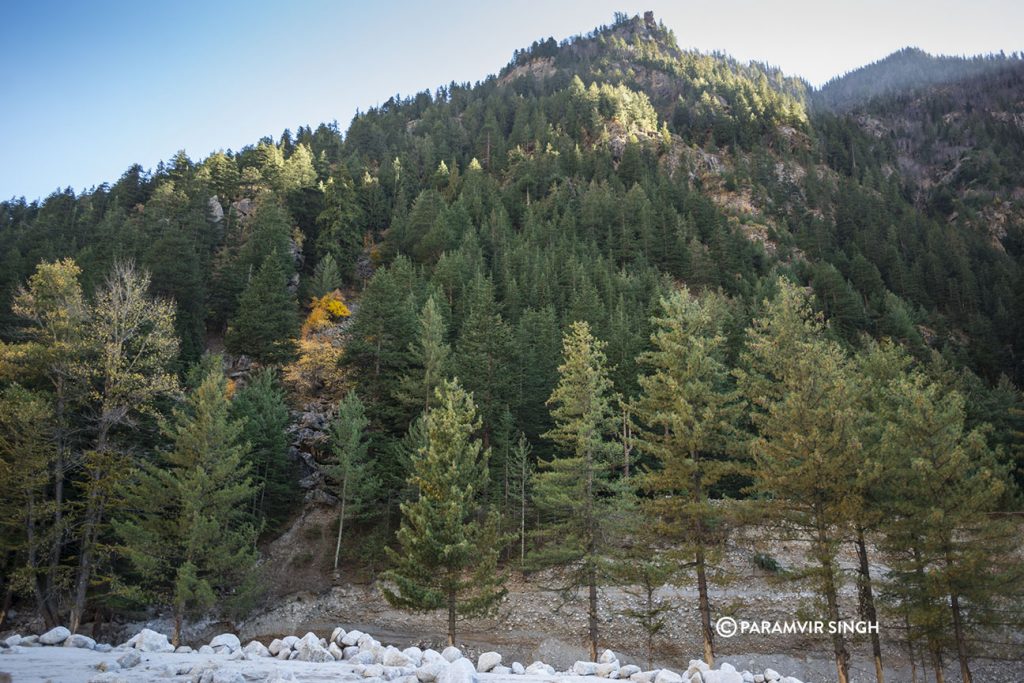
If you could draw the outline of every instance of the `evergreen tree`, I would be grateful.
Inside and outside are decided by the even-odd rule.
[[[293,508],[298,489],[295,469],[288,459],[289,440],[286,431],[289,421],[289,415],[284,393],[273,370],[266,368],[253,375],[245,386],[236,393],[231,408],[233,418],[244,423],[246,437],[250,444],[249,459],[256,493],[252,501],[253,516],[259,521],[273,525],[282,522]]]
[[[748,347],[743,356],[743,368],[738,374],[740,387],[751,408],[751,419],[757,432],[749,445],[754,458],[753,476],[757,492],[775,501],[774,509],[783,523],[798,537],[810,543],[810,554],[816,569],[812,573],[829,622],[841,621],[839,599],[843,578],[837,559],[855,504],[847,493],[856,486],[859,444],[857,440],[858,392],[849,360],[839,345],[827,339],[822,318],[812,313],[806,292],[781,279],[778,293],[748,331]],[[837,630],[831,636],[840,683],[849,682],[849,656],[844,635]]]
[[[243,422],[231,419],[227,383],[219,367],[211,371],[162,429],[172,448],[160,453],[160,464],[144,461],[124,490],[128,510],[113,525],[123,544],[121,549],[135,571],[132,594],[140,598],[152,596],[172,606],[175,622],[173,642],[178,645],[184,619],[215,607],[220,600],[244,601],[252,597],[255,564],[258,556],[255,543],[258,530],[249,511],[256,488],[252,481],[247,457],[249,445],[242,441]]]
[[[569,597],[582,588],[587,589],[588,639],[591,657],[596,662],[599,636],[598,585],[611,576],[612,556],[621,531],[622,511],[625,498],[611,475],[613,458],[619,453],[619,446],[612,440],[617,428],[617,421],[602,342],[594,338],[586,322],[573,322],[563,340],[563,363],[558,367],[559,381],[548,400],[555,426],[545,436],[555,442],[558,452],[550,462],[542,462],[534,480],[534,501],[541,513],[540,527],[536,532],[538,547],[528,556],[528,564],[537,567],[561,566],[566,572],[562,591]]]
[[[276,258],[273,254],[265,260],[240,297],[238,312],[229,327],[225,340],[228,350],[235,354],[248,355],[263,363],[279,363],[290,359],[294,353],[294,340],[298,327],[297,304],[293,295],[287,288],[284,274]]]
[[[330,449],[335,458],[328,469],[328,474],[334,483],[333,488],[340,505],[337,538],[334,559],[334,572],[338,571],[344,530],[346,520],[357,519],[368,512],[370,502],[376,497],[378,484],[373,475],[368,458],[368,443],[365,431],[368,425],[362,402],[354,391],[350,391],[338,405],[336,416],[330,425],[329,436]]]
[[[418,321],[418,337],[410,346],[409,353],[414,369],[401,380],[400,398],[406,403],[428,413],[436,396],[436,390],[449,373],[451,349],[447,341],[447,326],[435,296],[430,296],[421,310]]]
[[[724,301],[709,294],[698,300],[685,287],[661,301],[662,315],[652,320],[657,328],[651,339],[654,349],[640,357],[649,374],[640,377],[639,415],[646,427],[641,442],[643,450],[655,458],[658,466],[645,480],[646,488],[653,494],[647,507],[662,534],[678,542],[677,550],[696,573],[705,663],[714,666],[714,646],[707,576],[708,563],[721,545],[724,523],[720,507],[711,504],[709,492],[724,476],[736,471],[736,464],[722,457],[730,450],[734,414],[724,355],[725,338],[721,332],[724,319]]]
[[[321,298],[342,287],[343,281],[341,270],[335,258],[331,253],[327,253],[317,263],[311,280],[308,286],[308,294],[313,298]]]
[[[481,511],[479,500],[487,485],[489,452],[474,435],[481,427],[472,398],[454,380],[444,382],[437,392],[438,406],[426,416],[427,444],[414,459],[409,482],[418,489],[418,498],[402,505],[402,523],[397,535],[401,550],[389,552],[395,567],[384,575],[395,587],[383,590],[389,604],[418,611],[446,609],[448,643],[454,645],[457,617],[480,615],[490,610],[505,594],[504,579],[497,567],[498,547],[497,519],[493,512]]]

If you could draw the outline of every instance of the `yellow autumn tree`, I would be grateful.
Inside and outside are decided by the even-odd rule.
[[[335,401],[342,395],[344,387],[344,374],[339,363],[343,353],[338,326],[339,321],[350,316],[351,312],[345,303],[342,293],[337,289],[322,296],[311,298],[308,314],[302,326],[297,359],[284,369],[284,379],[304,402],[317,398]]]

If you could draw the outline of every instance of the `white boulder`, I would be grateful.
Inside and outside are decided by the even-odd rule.
[[[141,661],[141,656],[138,650],[132,650],[120,656],[117,660],[119,667],[123,669],[132,668],[138,665]]]
[[[525,669],[525,675],[555,675],[555,668],[540,661],[535,661]]]
[[[344,660],[344,653],[342,649],[336,644],[338,643],[331,641],[327,649],[330,654],[331,654],[335,661],[340,661]]]
[[[72,647],[93,650],[96,645],[96,641],[90,637],[80,634],[71,634],[63,643],[63,647]]]
[[[442,658],[440,659],[432,659],[423,663],[420,667],[416,669],[415,676],[422,683],[431,683],[436,680],[444,670],[450,666],[449,662]]]
[[[624,679],[629,678],[633,675],[642,671],[640,667],[636,665],[625,665],[620,667],[619,672],[619,678]]]
[[[296,659],[303,661],[319,663],[329,662],[333,662],[334,658],[328,650],[322,646],[319,638],[314,633],[307,633],[304,637],[297,642],[294,649],[297,654]]]
[[[220,648],[226,648],[227,651],[232,653],[241,649],[241,644],[239,638],[234,633],[224,633],[214,637],[209,644],[216,651]]]
[[[340,644],[341,640],[346,634],[345,630],[339,626],[333,630],[331,635],[330,642],[332,642]]]
[[[489,672],[497,666],[501,664],[502,658],[501,654],[492,651],[481,653],[478,659],[476,670],[481,673],[485,673]]]
[[[366,635],[362,632],[354,629],[355,630],[348,631],[345,635],[341,637],[341,644],[345,646],[356,646],[363,635]]]
[[[619,663],[616,659],[615,661],[598,664],[595,672],[598,677],[616,679],[620,677],[619,671],[620,667]]]
[[[267,657],[271,656],[270,650],[259,641],[253,640],[244,647],[243,651],[247,654],[258,657]]]
[[[525,674],[525,667],[519,661],[514,661],[511,666],[511,672],[517,675],[521,675]]]
[[[460,658],[453,662],[440,673],[437,679],[437,683],[479,683],[479,678],[475,669],[470,661],[464,658]]]
[[[766,668],[763,673],[765,681],[777,681],[781,679],[781,675],[774,670],[770,668]]]
[[[609,649],[605,649],[601,654],[598,659],[598,663],[606,663],[617,662],[618,659],[614,652]]]
[[[169,641],[166,635],[157,632],[147,628],[141,631],[130,639],[127,644],[136,649],[145,652],[173,652],[175,648]]]
[[[393,667],[405,667],[414,665],[412,660],[401,651],[393,646],[388,646],[384,651],[381,658],[381,662],[384,666]]]
[[[71,632],[64,626],[57,626],[38,637],[38,642],[44,645],[58,645],[62,643],[71,636]]]
[[[17,647],[21,642],[23,638],[19,635],[15,634],[5,639],[4,644],[8,647]]]
[[[402,650],[402,652],[412,663],[413,668],[422,665],[424,653],[419,647],[413,646]]]
[[[574,674],[582,676],[591,676],[596,675],[598,664],[594,662],[584,661],[576,661],[572,667],[571,670]]]
[[[453,646],[447,646],[441,653],[442,657],[448,661],[453,662],[461,658],[462,658],[462,652],[457,647]]]
[[[654,683],[683,683],[683,679],[682,676],[668,669],[662,669],[658,674],[654,680]]]

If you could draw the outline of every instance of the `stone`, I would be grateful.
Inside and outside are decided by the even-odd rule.
[[[605,678],[611,678],[616,679],[620,677],[618,673],[620,667],[619,663],[616,659],[615,661],[604,663],[599,663],[596,668],[595,672],[598,677]]]
[[[734,669],[730,671],[725,670],[724,667],[718,671],[717,683],[743,683],[743,678],[741,674]]]
[[[501,664],[502,656],[498,652],[489,651],[481,654],[478,659],[476,670],[481,673],[485,673],[489,672],[497,666]]]
[[[341,639],[341,644],[347,646],[357,646],[359,639],[365,634],[358,630],[353,630],[346,633]]]
[[[343,655],[345,659],[349,659],[353,657],[361,651],[357,646],[348,646],[343,649]]]
[[[92,650],[95,648],[96,644],[95,640],[87,636],[80,634],[73,634],[63,641],[63,647],[72,647]]]
[[[517,675],[521,675],[525,674],[525,668],[520,662],[516,661],[512,663],[511,668],[512,673]]]
[[[388,646],[384,651],[381,658],[381,662],[384,666],[395,667],[404,667],[413,665],[413,661],[402,652],[393,646]]]
[[[58,626],[39,636],[38,642],[44,645],[58,645],[64,642],[67,638],[71,636],[71,632],[66,627]]]
[[[683,678],[678,674],[668,669],[662,669],[658,674],[654,680],[654,683],[683,683]]]
[[[138,650],[132,650],[122,655],[116,660],[118,665],[123,669],[132,668],[141,663],[141,656]]]
[[[297,642],[294,648],[295,652],[298,653],[296,658],[302,661],[320,663],[329,662],[333,662],[334,658],[326,648],[322,646],[319,638],[314,633],[307,633],[304,637]]]
[[[649,671],[643,671],[632,674],[629,678],[635,683],[652,683],[659,672],[659,670],[653,670]]]
[[[702,660],[689,660],[687,673],[704,672],[709,670],[710,668],[707,663]]]
[[[120,665],[115,661],[102,661],[95,666],[97,671],[102,672],[107,672],[116,671],[120,670]]]
[[[536,661],[527,667],[526,666],[525,674],[530,675],[555,675],[555,668],[540,661]]]
[[[454,661],[440,673],[437,679],[437,683],[479,683],[479,678],[475,669],[470,661],[465,658],[461,658]]]
[[[368,650],[358,650],[355,654],[348,658],[348,661],[353,664],[366,665],[372,665],[377,661],[374,653]]]
[[[744,671],[741,675],[744,683],[755,683],[755,679],[753,674],[748,671]]]
[[[220,655],[230,655],[232,652],[229,646],[225,645],[220,645],[213,647],[214,653]]]
[[[269,653],[273,656],[277,656],[284,647],[283,641],[279,639],[275,639],[271,641],[268,647]]]
[[[147,628],[141,631],[127,642],[137,650],[144,652],[173,652],[175,648],[168,640],[167,636]]]
[[[384,666],[379,664],[372,664],[365,667],[361,675],[365,678],[382,678],[385,670]]]
[[[759,673],[754,675],[754,683],[765,683],[765,678],[763,673]]]
[[[21,646],[35,646],[39,645],[39,636],[35,635],[30,635],[23,637],[20,643]]]
[[[636,665],[625,665],[619,668],[619,678],[623,679],[629,678],[634,674],[639,673],[642,671],[640,667]]]
[[[512,671],[510,667],[502,666],[500,665],[493,668],[490,673],[498,675],[509,675]]]
[[[695,672],[690,678],[690,683],[704,683],[704,679],[703,676],[708,674],[708,672]]]
[[[290,659],[293,652],[290,648],[282,648],[276,656],[276,659],[286,661]]]
[[[193,652],[193,650],[191,647],[182,645],[176,648],[174,652],[177,654],[189,654]]]
[[[335,628],[332,632],[331,636],[330,641],[334,643],[340,643],[340,639],[343,638],[346,634],[345,630],[339,626]]]
[[[781,679],[781,675],[774,670],[770,668],[766,668],[763,674],[766,681],[777,681]]]
[[[215,650],[219,647],[226,647],[231,653],[241,649],[241,644],[239,638],[234,633],[223,633],[213,638],[209,643]]]
[[[356,643],[362,650],[370,650],[379,648],[381,644],[371,636],[367,634],[363,634],[357,641]]]
[[[736,673],[737,671],[734,666],[726,662],[722,662],[719,667],[719,670],[724,673]]]
[[[214,195],[208,199],[208,219],[214,223],[218,223],[224,219],[224,210],[217,195]]]
[[[198,649],[198,653],[204,655],[211,655],[216,653],[214,649],[208,645],[203,645]]]
[[[609,649],[605,649],[602,653],[597,660],[599,664],[617,662],[618,659],[614,652]]]
[[[94,651],[101,653],[108,653],[113,650],[113,646],[108,643],[99,643],[94,647]]]
[[[244,647],[243,651],[247,654],[257,657],[270,657],[271,655],[269,649],[260,642],[256,640],[253,640]]]
[[[591,676],[596,675],[598,665],[594,662],[582,661],[576,661],[572,667],[571,670],[574,674],[582,676]]]
[[[415,672],[416,678],[422,683],[431,683],[436,680],[443,670],[451,664],[446,660],[442,658],[440,659],[433,659],[422,664]]]
[[[335,661],[340,661],[344,660],[344,653],[342,649],[336,644],[338,643],[332,641],[328,647],[328,652],[333,656]]]
[[[453,662],[461,658],[462,658],[462,652],[457,647],[453,646],[447,646],[441,653],[442,657],[449,662]]]
[[[8,647],[13,647],[18,646],[21,642],[23,638],[19,635],[15,634],[5,639],[4,644]]]
[[[402,650],[402,652],[412,663],[413,668],[422,665],[424,652],[419,647],[413,646]]]
[[[434,661],[447,661],[440,653],[433,649],[429,648],[422,651],[422,657],[421,659],[422,663],[426,663]]]

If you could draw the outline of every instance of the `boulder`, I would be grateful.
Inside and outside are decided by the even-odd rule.
[[[20,646],[26,646],[31,647],[40,645],[39,640],[40,637],[37,635],[31,635],[27,636],[24,636],[20,642]]]
[[[95,648],[96,644],[95,640],[87,636],[80,634],[73,634],[63,641],[63,647],[72,647],[92,650]]]
[[[279,652],[275,657],[279,660],[286,661],[290,659],[293,652],[290,648],[282,648]]]
[[[485,673],[489,672],[497,666],[501,664],[502,656],[496,652],[491,651],[489,652],[484,652],[479,656],[476,670],[481,673]]]
[[[441,673],[450,665],[446,659],[434,659],[424,662],[415,672],[416,678],[422,683],[431,683],[437,680]]]
[[[502,666],[500,665],[493,668],[490,673],[498,675],[508,675],[512,672],[510,667]]]
[[[748,671],[743,671],[741,675],[744,683],[755,683],[754,674]]]
[[[364,634],[357,640],[356,644],[363,650],[370,650],[379,648],[381,644],[371,636],[367,634]]]
[[[253,640],[244,647],[243,651],[247,654],[258,657],[270,657],[271,655],[270,650],[259,641]]]
[[[734,669],[731,671],[726,671],[723,665],[723,668],[719,670],[718,683],[744,683],[742,675]]]
[[[619,661],[614,652],[609,649],[605,649],[601,654],[598,659],[598,663],[610,663]]]
[[[393,667],[402,667],[413,666],[414,662],[400,650],[393,646],[388,646],[384,651],[381,658],[381,662],[384,666]]]
[[[319,638],[313,633],[307,633],[304,637],[297,642],[294,649],[297,654],[296,659],[303,661],[320,663],[329,662],[333,662],[334,658],[328,650],[322,646]]]
[[[273,639],[268,647],[268,652],[273,656],[277,656],[281,650],[284,646],[282,640],[278,639]]]
[[[511,668],[512,673],[517,675],[521,675],[525,674],[525,667],[520,662],[516,661],[512,663]]]
[[[357,646],[349,646],[343,648],[343,655],[345,659],[349,659],[353,657],[361,651]]]
[[[378,664],[372,664],[365,667],[361,675],[365,678],[383,678],[385,671],[385,666]]]
[[[208,645],[203,645],[198,649],[197,653],[204,655],[211,655],[216,653],[214,649]]]
[[[344,653],[342,649],[336,644],[338,643],[332,641],[328,647],[328,652],[334,657],[335,661],[340,661],[344,660]]]
[[[470,661],[464,658],[460,658],[453,662],[440,673],[437,679],[437,683],[479,683],[479,678],[475,669]]]
[[[619,678],[622,679],[630,678],[633,675],[642,671],[640,667],[636,665],[625,665],[619,668]]]
[[[654,683],[683,683],[683,678],[678,674],[668,669],[662,669],[658,674],[654,680]]]
[[[173,652],[175,648],[170,643],[165,635],[147,628],[141,631],[128,641],[129,645],[142,652]]]
[[[687,674],[692,675],[693,673],[709,671],[710,667],[702,660],[690,660],[688,665]]]
[[[234,652],[241,649],[241,644],[239,638],[234,633],[224,633],[214,637],[210,642],[209,645],[216,650],[220,647],[227,648],[227,651]]]
[[[372,665],[376,662],[376,658],[373,652],[368,650],[358,650],[355,654],[348,658],[348,661],[353,664],[363,665],[365,666]],[[350,648],[346,648],[347,651]]]
[[[346,634],[345,630],[340,626],[335,628],[332,632],[331,636],[330,641],[336,643],[340,643],[341,638],[343,638]]]
[[[341,638],[341,645],[348,646],[357,646],[359,639],[365,634],[358,630],[353,630],[348,632],[343,636]]]
[[[754,683],[763,683],[765,682],[765,678],[763,673],[759,673],[754,675]]]
[[[555,675],[555,668],[540,661],[536,661],[527,667],[526,666],[525,674],[530,675]]]
[[[419,647],[413,646],[402,650],[402,652],[412,663],[413,668],[422,665],[424,652]]]
[[[571,670],[574,674],[582,676],[591,676],[596,675],[598,664],[594,662],[582,661],[576,661]]]
[[[453,646],[447,646],[441,653],[442,657],[449,662],[453,662],[461,658],[462,658],[462,652],[457,647]]]
[[[763,673],[765,681],[777,681],[781,679],[781,675],[774,670],[770,668],[766,668]]]
[[[605,663],[598,663],[595,674],[599,677],[604,678],[611,678],[616,679],[620,677],[619,671],[620,667],[619,663],[617,660]]]
[[[653,670],[649,671],[643,671],[632,674],[629,678],[634,683],[652,683],[660,671],[661,670]]]
[[[141,656],[138,650],[132,650],[122,655],[116,660],[118,665],[123,669],[132,668],[141,663]]]
[[[440,653],[433,649],[429,648],[422,651],[421,663],[426,663],[434,661],[447,661]]]
[[[8,647],[13,647],[17,646],[22,642],[22,636],[16,634],[11,636],[4,640],[4,644]]]
[[[38,642],[44,645],[58,645],[62,643],[71,636],[71,632],[66,627],[58,626],[39,636]]]
[[[97,652],[104,653],[108,653],[113,650],[113,646],[108,643],[99,643],[93,648]]]

